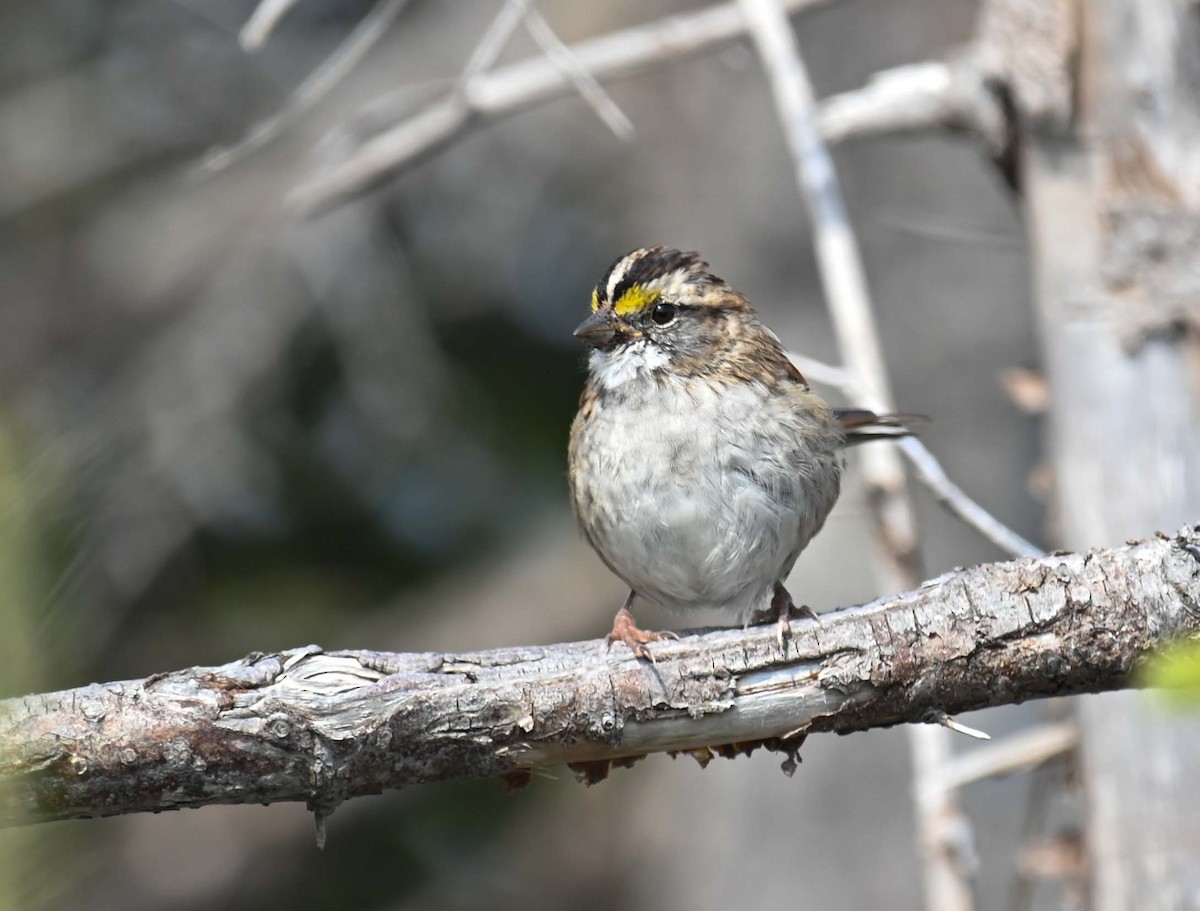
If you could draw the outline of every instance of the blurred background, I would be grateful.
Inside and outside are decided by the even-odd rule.
[[[358,199],[316,217],[296,218],[283,203],[358,131],[418,110],[455,80],[501,6],[497,0],[407,3],[375,47],[319,102],[266,144],[219,170],[203,166],[277,112],[373,8],[368,2],[298,3],[256,54],[238,45],[254,0],[91,3],[84,0],[6,0],[0,21],[0,696],[121,679],[303,644],[426,651],[599,637],[625,592],[574,532],[565,483],[565,442],[582,381],[583,352],[570,332],[586,311],[591,286],[616,255],[653,242],[702,251],[717,273],[746,294],[793,351],[836,362],[801,202],[762,70],[748,42],[738,41],[607,86],[637,132],[621,142],[575,94],[480,126]],[[241,807],[69,823],[0,834],[0,901],[14,908],[542,908],[919,907],[920,893],[906,738],[899,730],[810,739],[790,781],[770,754],[709,765],[657,756],[588,790],[565,771],[510,798],[500,782],[439,785],[350,802],[331,819],[325,852],[315,849],[312,818],[301,806]],[[1046,541],[1038,478],[1039,427],[1004,391],[1004,371],[1037,365],[1023,235],[1011,193],[967,140],[885,139],[838,148],[836,158],[867,265],[899,408],[933,417],[922,436],[957,481],[992,512],[1035,541]],[[819,95],[855,87],[879,68],[943,55],[970,36],[978,9],[972,0],[843,0],[795,20]],[[828,527],[800,561],[790,587],[819,611],[874,597],[867,509],[853,476]],[[1028,778],[981,783],[967,795],[981,858],[981,906],[1001,907],[1011,895],[1014,848],[1028,817]],[[538,9],[565,43],[701,6],[698,2],[538,3]],[[1003,556],[917,492],[926,575]],[[992,711],[972,722],[996,735],[1048,710],[1046,705]],[[543,53],[519,28],[499,62]],[[681,625],[647,609],[647,627]]]

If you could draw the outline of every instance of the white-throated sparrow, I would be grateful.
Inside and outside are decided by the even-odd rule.
[[[569,479],[574,508],[583,533],[604,562],[632,591],[615,619],[609,641],[621,640],[639,656],[650,657],[645,644],[674,634],[639,630],[629,609],[636,597],[671,608],[712,607],[725,609],[741,620],[778,620],[784,635],[793,605],[783,583],[801,551],[822,527],[839,494],[843,448],[850,443],[908,432],[893,419],[864,411],[838,411],[813,392],[784,352],[777,336],[761,323],[743,296],[712,274],[696,254],[656,247],[635,250],[615,262],[592,293],[592,313],[574,332],[591,346],[589,373],[572,429],[569,450]]]

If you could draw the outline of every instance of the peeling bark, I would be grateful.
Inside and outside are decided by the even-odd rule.
[[[731,756],[760,744],[792,754],[810,732],[847,732],[1064,693],[1096,692],[1126,686],[1137,661],[1166,637],[1200,633],[1200,529],[1109,550],[987,565],[953,572],[908,593],[828,615],[823,625],[799,624],[785,651],[775,642],[775,627],[710,630],[656,646],[657,665],[635,660],[619,646],[607,653],[600,641],[455,654],[323,650],[314,646],[273,654],[254,654],[236,662],[0,702],[0,823],[9,824],[220,804],[302,800],[324,815],[347,798],[419,782],[500,776],[520,788],[533,768],[567,762],[590,782],[647,752],[680,751]]]

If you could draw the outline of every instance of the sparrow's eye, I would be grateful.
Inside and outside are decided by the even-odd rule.
[[[677,309],[674,305],[667,303],[658,303],[653,309],[651,313],[651,319],[658,325],[663,326],[668,324],[674,320],[677,314]]]

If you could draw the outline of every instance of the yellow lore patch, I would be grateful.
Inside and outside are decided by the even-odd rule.
[[[594,313],[599,310],[600,306],[597,289],[593,288],[591,299],[591,309]]]
[[[620,316],[628,316],[642,311],[660,298],[661,292],[657,290],[651,290],[642,285],[633,285],[620,296],[614,303],[614,312]]]

